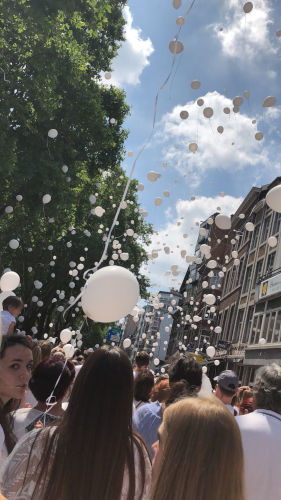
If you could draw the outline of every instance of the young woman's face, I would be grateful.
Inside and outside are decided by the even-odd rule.
[[[16,345],[7,348],[4,353],[4,357],[0,359],[0,398],[4,404],[13,398],[16,399],[21,399],[23,398],[28,387],[28,383],[30,379],[33,360],[32,351],[28,348],[21,345]]]
[[[162,423],[158,430],[158,441],[155,442],[152,446],[152,447],[154,454],[154,458],[152,464],[152,480],[154,481],[156,478],[158,474],[162,460],[164,448],[164,438],[163,425]]]

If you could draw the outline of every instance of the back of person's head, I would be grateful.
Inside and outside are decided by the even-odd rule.
[[[133,375],[132,366],[126,353],[118,347],[104,346],[91,354],[80,369],[74,384],[67,409],[56,434],[50,437],[48,448],[45,448],[37,481],[37,486],[42,483],[43,499],[58,498],[65,500],[72,498],[94,498],[106,500],[115,500],[120,497],[123,483],[124,468],[127,467],[129,479],[128,484],[128,500],[133,500],[135,496],[134,446],[138,449],[142,486],[144,486],[145,472],[145,462],[140,442],[132,433],[133,384]],[[50,468],[50,473],[44,484],[45,470],[49,465],[50,457],[49,452],[52,448],[57,435],[56,453]],[[77,476],[77,469],[83,471]]]
[[[52,349],[52,345],[49,341],[45,340],[41,340],[37,343],[40,345],[41,349],[41,351],[42,361],[49,358],[51,354]]]
[[[240,415],[244,415],[250,413],[254,411],[253,404],[253,392],[248,388],[244,390],[239,400],[239,413]]]
[[[143,368],[148,367],[150,359],[148,353],[144,351],[141,351],[137,353],[135,360],[136,365],[139,369]]]
[[[2,307],[4,311],[7,311],[9,307],[11,307],[15,309],[22,308],[24,305],[21,299],[21,298],[14,296],[8,296],[8,297],[4,299],[2,303]]]
[[[160,403],[165,402],[166,402],[170,395],[170,389],[169,380],[170,379],[166,378],[165,379],[161,379],[155,383],[154,387],[152,389],[150,398],[152,402],[159,401]]]
[[[152,389],[154,385],[154,377],[152,373],[148,370],[144,370],[138,375],[137,376],[134,381],[134,396],[135,400],[140,401],[148,402],[149,400],[150,394]]]
[[[75,375],[75,368],[71,361],[67,361],[66,365],[61,361],[54,358],[50,358],[38,364],[33,373],[29,383],[30,389],[36,400],[40,402],[45,402],[52,392],[54,400],[52,402],[60,401],[66,393],[74,379]],[[55,384],[59,378],[57,385]]]
[[[163,422],[159,429],[160,439],[159,449],[161,450],[154,463],[154,482],[151,500],[206,500],[244,500],[243,469],[243,453],[240,432],[235,419],[228,410],[217,398],[211,396],[184,399],[172,405],[164,411]]]
[[[42,360],[42,355],[41,348],[38,342],[33,341],[32,345],[33,363],[33,372],[35,369]]]
[[[184,380],[187,384],[191,390],[199,390],[201,386],[202,382],[202,368],[200,364],[192,357],[182,356],[172,364],[169,369],[168,373],[169,375],[170,385]]]
[[[253,390],[254,406],[259,409],[265,409],[273,411],[277,413],[281,414],[281,367],[274,363],[263,367],[257,370],[253,386]]]

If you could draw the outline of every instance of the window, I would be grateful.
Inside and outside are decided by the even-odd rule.
[[[237,322],[236,321],[236,326],[233,337],[232,342],[235,343],[239,341],[240,334],[243,320],[244,313],[244,309],[240,309],[238,313]]]
[[[267,313],[264,319],[264,321],[262,333],[262,337],[266,339],[267,337],[267,333],[270,317],[270,313]]]
[[[231,340],[232,336],[232,326],[233,316],[235,305],[236,304],[233,304],[230,311],[228,325],[226,337],[226,340]]]
[[[244,263],[244,258],[245,257],[241,258],[238,271],[237,276],[237,286],[241,284],[240,282],[241,278],[241,273],[243,277],[242,270]]]
[[[224,290],[224,294],[228,293],[227,292],[228,287],[228,283],[230,271],[227,271],[225,281]]]
[[[228,309],[224,311],[224,314],[222,326],[222,337],[225,338],[225,326],[228,313]]]
[[[250,306],[248,310],[247,318],[242,342],[245,343],[247,343],[248,342],[251,328],[253,319],[254,306]]]
[[[273,230],[272,234],[275,234],[279,232],[281,223],[281,213],[276,213],[275,215],[273,227]]]
[[[263,242],[266,241],[270,233],[270,227],[271,219],[271,215],[270,215],[265,218],[263,226],[262,239],[261,241]]]
[[[268,331],[267,338],[267,342],[270,343],[272,342],[273,336],[273,332],[276,316],[276,312],[275,312],[271,314],[271,318],[270,318]]]
[[[280,309],[277,313],[277,316],[273,333],[273,337],[272,341],[275,343],[276,343],[280,342],[281,326],[281,311]]]
[[[274,263],[276,252],[272,252],[274,253],[269,254],[267,260],[266,270],[266,274],[272,272],[274,267]]]
[[[255,275],[254,280],[253,286],[255,286],[258,280],[261,276],[262,273],[263,259],[262,259],[258,261],[256,265]]]
[[[252,235],[251,245],[250,246],[250,250],[254,250],[252,249],[256,248],[259,234],[260,228],[260,224],[256,225],[256,226]]]
[[[261,327],[262,319],[262,315],[259,315],[254,317],[252,334],[251,335],[251,343],[255,343],[254,344],[258,343],[260,336]]]
[[[242,293],[247,293],[250,287],[251,278],[252,270],[253,265],[251,265],[247,267],[245,279],[243,288]]]

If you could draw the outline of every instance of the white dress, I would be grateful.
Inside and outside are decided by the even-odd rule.
[[[26,473],[26,469],[32,445],[40,429],[30,432],[20,440],[8,458],[3,468],[2,481],[0,490],[8,500],[30,500],[34,491],[36,484],[34,477],[37,471],[45,441],[45,432],[41,432],[41,434],[36,441],[36,443],[32,450],[28,469],[27,480],[23,488],[22,487],[24,479]],[[148,454],[144,448],[145,466],[145,480],[144,491],[141,500],[149,500],[151,485],[151,463]],[[136,490],[135,499],[139,499],[140,492],[142,487],[141,480],[141,470],[139,460],[139,455],[136,446],[134,452],[136,476]],[[129,487],[129,476],[127,471],[125,470],[121,495],[120,500],[126,500]],[[43,495],[36,497],[36,500],[40,500]],[[54,456],[54,448],[51,454],[52,459]],[[54,432],[54,426],[49,432]]]

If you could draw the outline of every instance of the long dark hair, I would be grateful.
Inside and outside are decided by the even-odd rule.
[[[0,426],[2,426],[5,437],[5,444],[8,454],[10,454],[14,447],[16,443],[16,439],[13,433],[13,417],[11,412],[17,409],[20,404],[20,400],[18,400],[11,398],[7,403],[3,403],[0,397]],[[24,336],[17,335],[10,336],[3,336],[0,351],[0,361],[4,357],[6,349],[19,345],[27,348],[31,350],[31,346]]]
[[[47,435],[36,479],[37,485],[32,498],[38,498],[38,493],[45,500],[57,499],[66,500],[77,498],[101,500],[118,500],[121,495],[125,466],[128,471],[129,481],[128,500],[133,500],[135,496],[135,478],[134,445],[137,447],[142,477],[142,485],[144,489],[145,477],[144,444],[132,433],[133,376],[131,364],[126,354],[120,348],[104,346],[90,355],[80,371],[75,382],[70,399],[68,408],[62,420],[53,433],[46,429],[39,432]],[[25,481],[28,475],[28,468]]]

